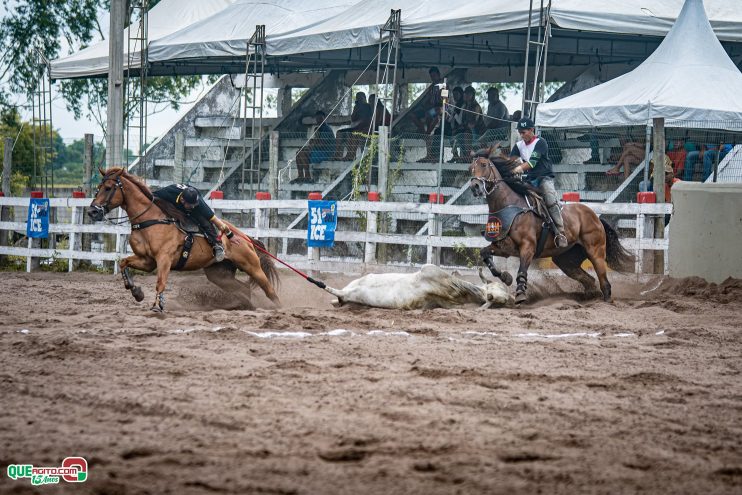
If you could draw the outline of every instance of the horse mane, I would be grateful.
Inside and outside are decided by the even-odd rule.
[[[107,176],[114,174],[118,174],[133,183],[148,199],[153,200],[153,195],[151,191],[141,178],[135,175],[128,173],[124,168],[120,167],[113,167],[105,171]]]
[[[487,158],[498,171],[506,184],[517,193],[524,196],[535,194],[540,196],[540,191],[529,183],[523,181],[513,173],[513,169],[520,164],[517,158],[508,156],[502,148],[498,144],[490,148],[478,151],[475,156]]]

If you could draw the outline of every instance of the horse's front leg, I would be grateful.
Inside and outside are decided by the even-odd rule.
[[[137,302],[140,302],[145,298],[141,287],[135,285],[133,277],[129,270],[129,267],[148,272],[151,272],[155,267],[155,263],[153,259],[148,257],[137,255],[136,254],[120,260],[120,268],[126,289],[130,291]]]
[[[169,256],[162,256],[157,258],[157,279],[155,300],[150,310],[163,313],[165,304],[164,299],[164,292],[171,267],[172,261]]]
[[[518,274],[516,278],[517,284],[516,289],[515,304],[521,304],[527,300],[527,275],[528,269],[533,259],[535,252],[535,242],[521,247],[520,252],[520,262]]]
[[[484,263],[489,269],[493,276],[498,278],[509,287],[512,284],[513,280],[512,276],[509,272],[505,271],[500,272],[497,268],[494,261],[493,256],[492,247],[491,245],[482,249],[480,252],[481,257]]]

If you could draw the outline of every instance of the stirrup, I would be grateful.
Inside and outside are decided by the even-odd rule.
[[[565,235],[561,233],[558,233],[555,237],[555,245],[560,248],[567,247],[569,243]]]
[[[224,249],[221,245],[217,245],[213,247],[214,257],[216,261],[216,262],[220,262],[224,261],[225,257],[225,254]]]

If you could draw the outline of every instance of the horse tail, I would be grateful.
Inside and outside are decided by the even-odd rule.
[[[264,243],[257,239],[251,238],[251,240],[254,245],[259,247],[261,249],[256,249],[260,262],[261,268],[275,290],[278,290],[280,283],[279,275],[273,260],[266,252],[267,250]],[[257,284],[254,279],[250,279],[251,287],[255,287]]]
[[[628,251],[621,245],[618,234],[611,225],[601,218],[600,220],[604,228],[606,235],[606,262],[611,269],[618,271],[633,271],[635,260],[635,256]]]

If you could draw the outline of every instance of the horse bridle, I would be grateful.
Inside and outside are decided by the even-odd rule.
[[[117,188],[121,190],[122,198],[122,205],[125,201],[125,195],[124,188],[119,176],[116,175],[114,187],[112,187],[104,202],[98,205],[91,205],[95,210],[102,211],[104,216],[105,220],[116,225],[120,225],[129,222],[131,222],[145,213],[151,208],[154,203],[154,199],[152,199],[149,205],[140,213],[132,217],[126,216],[122,216],[114,218],[106,218],[105,216],[110,210],[109,205],[115,194]],[[104,176],[98,187],[98,191],[108,181],[114,178]]]
[[[505,182],[505,180],[501,178],[471,177],[469,182],[476,181],[480,182],[485,194],[485,197],[489,196],[492,193],[498,188],[500,183]],[[490,161],[492,160],[488,160],[488,169],[490,177],[494,174],[492,169],[496,166]],[[487,184],[492,184],[492,188],[488,190]],[[475,161],[484,160],[485,158],[480,157]]]

